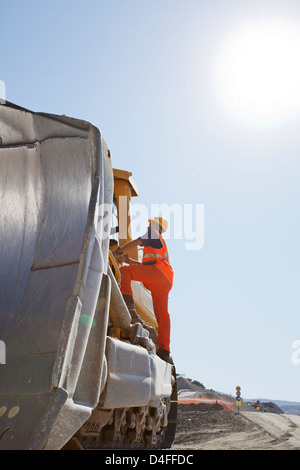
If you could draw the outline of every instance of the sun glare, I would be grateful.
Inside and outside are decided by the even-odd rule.
[[[296,28],[286,24],[276,23],[245,24],[230,35],[223,43],[217,62],[215,73],[219,97],[225,106],[238,115],[256,122],[267,122],[289,117],[300,111],[300,34]]]

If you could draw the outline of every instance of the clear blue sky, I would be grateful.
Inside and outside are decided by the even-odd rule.
[[[0,79],[6,83],[6,99],[29,109],[86,119],[99,127],[110,148],[114,167],[132,171],[140,194],[138,202],[150,209],[151,204],[204,205],[204,247],[199,250],[186,250],[186,239],[175,239],[170,225],[169,251],[175,274],[174,286],[170,296],[170,312],[172,320],[172,352],[178,372],[202,382],[206,387],[233,394],[237,385],[242,387],[242,396],[300,401],[300,365],[292,362],[293,342],[300,339],[299,263],[300,139],[300,109],[297,85],[299,56],[300,5],[298,1],[168,0],[11,0],[0,2],[1,27],[0,31],[1,45]]]

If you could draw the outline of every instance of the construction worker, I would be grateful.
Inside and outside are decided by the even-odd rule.
[[[170,355],[170,318],[168,310],[168,296],[173,284],[173,270],[170,264],[167,247],[162,235],[167,229],[168,225],[167,221],[161,217],[156,217],[149,221],[149,226],[145,235],[131,241],[114,251],[114,255],[122,255],[121,260],[129,265],[120,267],[121,279],[121,283],[120,288],[126,303],[130,311],[135,310],[132,293],[131,285],[131,281],[140,281],[152,294],[153,306],[158,325],[157,354],[160,358],[167,362],[172,362]],[[138,246],[143,246],[143,256],[142,263],[131,259],[125,253]]]

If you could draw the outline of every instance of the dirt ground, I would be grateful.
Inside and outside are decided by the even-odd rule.
[[[219,406],[214,407],[209,410],[199,410],[196,406],[192,409],[183,408],[183,404],[179,409],[178,414],[177,434],[172,449],[177,450],[252,450],[300,450],[300,416],[247,411],[229,411],[225,410]]]

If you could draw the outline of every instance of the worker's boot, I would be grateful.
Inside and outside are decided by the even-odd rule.
[[[145,329],[149,332],[149,337],[153,342],[156,346],[158,338],[156,330],[152,325],[150,325],[141,318],[136,311],[135,306],[133,299],[133,297],[129,295],[123,295],[124,300],[130,313],[132,320],[132,324],[140,323],[143,327]]]
[[[173,361],[170,355],[170,352],[160,347],[156,353],[158,357],[159,357],[166,362],[173,364]]]

